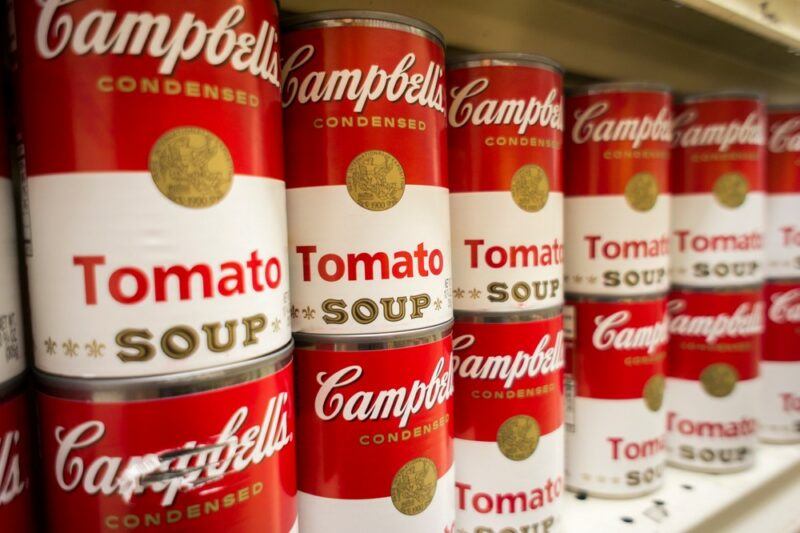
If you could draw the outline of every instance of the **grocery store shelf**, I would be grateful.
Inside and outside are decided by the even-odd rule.
[[[618,533],[669,533],[686,531],[740,533],[756,531],[774,533],[792,533],[800,531],[800,446],[761,445],[756,466],[751,470],[734,474],[714,475],[691,472],[671,468],[667,469],[665,486],[655,494],[633,500],[605,500],[588,497],[582,500],[572,493],[567,493],[566,516],[566,532]]]

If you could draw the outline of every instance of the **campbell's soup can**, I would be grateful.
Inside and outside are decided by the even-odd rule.
[[[562,499],[564,491],[563,374],[565,359],[561,307],[525,313],[496,315],[457,313],[453,336],[453,348],[455,391],[456,531],[474,533],[563,530]]]
[[[665,368],[668,340],[668,325],[665,296],[656,296],[612,301],[568,298],[564,311],[564,327],[567,350],[567,374],[565,379],[566,479],[567,487],[576,492],[611,498],[628,498],[650,493],[662,485],[666,460],[665,445]]]
[[[456,310],[472,312],[510,312],[549,308],[563,304],[563,211],[562,156],[563,114],[562,69],[555,62],[539,56],[513,53],[469,54],[448,64],[448,165],[453,253],[454,306]]]
[[[336,11],[297,16],[284,21],[282,37],[283,69],[283,102],[285,126],[293,329],[303,333],[330,334],[375,334],[424,328],[444,323],[452,318],[449,212],[446,164],[446,133],[443,37],[425,22],[398,15],[360,11]]]
[[[175,532],[297,532],[293,373],[291,345],[274,354],[217,369],[203,370],[152,378],[85,380],[39,374],[38,403],[46,531],[64,533],[84,533],[139,529]]]
[[[165,374],[233,363],[275,351],[290,341],[286,232],[276,7],[273,1],[192,0],[181,2],[86,0],[80,2],[46,1],[16,3],[16,42],[25,162],[24,202],[35,362],[41,371],[65,376],[103,378]]]
[[[767,159],[768,163],[766,213],[766,278],[773,279],[800,278],[800,105],[769,108],[769,135]]]
[[[673,126],[674,132],[671,175],[673,196],[671,226],[671,282],[676,285],[701,288],[743,286],[762,282],[764,277],[765,192],[766,184],[766,117],[763,102],[758,95],[730,93],[690,96],[675,106]]]
[[[33,446],[26,389],[22,379],[18,378],[0,385],[0,521],[3,531],[18,533],[35,533],[35,529],[32,480],[33,475],[31,462]]]
[[[376,531],[395,533],[412,531],[453,532],[455,516],[455,484],[453,454],[453,382],[451,325],[446,324],[418,332],[368,337],[330,337],[297,335],[296,361],[298,448],[298,501],[299,517],[304,533],[339,531]]]
[[[759,420],[759,433],[762,440],[779,443],[800,442],[800,280],[767,281],[764,289],[765,311],[765,330],[763,340],[762,360],[760,365],[761,379],[761,408]]]
[[[760,286],[722,290],[672,290],[667,308],[670,318],[670,341],[668,365],[667,426],[667,447],[669,464],[683,468],[714,473],[736,472],[752,466],[754,460],[759,402],[759,363],[764,322],[764,308]]]
[[[671,127],[671,97],[668,88],[660,85],[634,82],[592,85],[578,90],[567,98],[565,153],[565,285],[567,294],[610,297],[628,297],[663,293],[668,289],[669,229],[670,193],[669,186],[669,170]]]

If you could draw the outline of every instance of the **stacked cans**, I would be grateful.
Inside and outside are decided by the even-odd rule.
[[[759,95],[730,92],[687,97],[675,108],[672,183],[673,195],[671,253],[670,337],[668,415],[668,453],[670,463],[688,469],[721,473],[745,469],[753,464],[759,405],[758,377],[764,319],[762,284],[764,277],[763,243],[764,239],[766,115]]]
[[[563,490],[563,383],[564,349],[562,326],[563,231],[562,152],[563,118],[562,70],[550,59],[524,54],[481,54],[460,57],[448,65],[450,202],[452,218],[455,324],[454,329],[455,392],[456,530],[473,533],[497,533],[509,531],[554,531],[562,528],[561,501]]]
[[[296,531],[292,378],[276,5],[272,2],[192,1],[176,3],[89,0],[82,2],[21,2],[16,4],[17,76],[27,177],[24,184],[25,232],[31,293],[33,348],[38,375],[42,468],[47,530],[87,532],[157,526],[163,531],[204,531],[234,524],[248,530]]]
[[[564,314],[568,359],[566,422],[566,483],[570,489],[599,496],[625,498],[652,492],[662,484],[665,459],[665,413],[663,406],[667,344],[666,293],[668,287],[669,171],[671,128],[671,97],[666,87],[642,83],[592,85],[577,91],[567,99],[567,132],[565,164],[565,285],[568,299]]]
[[[763,440],[777,443],[800,442],[800,106],[769,108],[769,123],[766,231],[765,238],[766,260],[765,308],[766,316],[761,368],[762,382],[762,394],[760,418],[760,434]]]
[[[454,512],[450,253],[443,41],[441,34],[425,23],[402,16],[364,11],[314,13],[285,20],[283,27],[283,100],[285,127],[293,327],[297,344],[299,509],[303,531],[313,533],[327,531],[449,531],[453,528]]]

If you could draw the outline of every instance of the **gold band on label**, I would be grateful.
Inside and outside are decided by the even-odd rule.
[[[747,179],[741,174],[737,172],[728,172],[719,176],[715,182],[713,188],[713,192],[716,199],[721,205],[730,208],[737,208],[743,204],[749,190],[749,185]]]
[[[624,194],[627,202],[635,211],[644,212],[651,210],[655,205],[657,201],[659,193],[659,187],[658,182],[652,174],[645,172],[633,175],[626,185]]]
[[[391,208],[401,200],[405,187],[405,175],[401,164],[392,154],[381,150],[370,150],[361,153],[352,159],[346,171],[346,180],[347,190],[351,198],[360,206],[371,211],[383,211]]]
[[[210,131],[197,127],[177,127],[166,132],[157,140],[150,151],[148,167],[156,186],[162,194],[176,204],[190,208],[206,208],[219,203],[230,191],[233,181],[234,167],[230,152],[222,140]]]
[[[538,423],[533,417],[526,415],[516,415],[507,419],[499,428],[497,432],[496,440],[501,453],[507,458],[514,461],[521,461],[526,459],[533,455],[538,445],[540,434],[540,428]]]
[[[512,197],[517,206],[528,212],[539,212],[546,204],[549,196],[550,188],[549,179],[543,168],[534,164],[526,164],[516,170],[512,177],[510,188]]]
[[[733,391],[739,379],[738,371],[731,365],[724,363],[715,363],[706,367],[702,372],[700,376],[700,381],[705,392],[711,396],[720,398],[730,395]]]
[[[394,506],[402,514],[412,516],[423,512],[431,503],[435,494],[438,477],[437,467],[432,460],[425,457],[419,457],[409,461],[398,470],[393,479],[391,486],[391,499]]]
[[[665,378],[663,374],[658,374],[651,377],[646,383],[643,390],[643,399],[648,409],[654,412],[658,412],[662,408],[665,386]]]

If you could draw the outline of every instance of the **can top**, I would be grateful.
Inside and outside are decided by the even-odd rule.
[[[369,10],[332,10],[301,14],[288,17],[281,21],[281,28],[284,32],[306,28],[321,27],[364,26],[382,27],[392,29],[400,29],[426,37],[437,42],[440,46],[444,47],[444,36],[440,31],[427,22],[411,17],[394,13]]]
[[[453,319],[446,323],[424,328],[405,331],[379,334],[329,335],[294,333],[298,348],[343,351],[365,351],[395,349],[431,343],[446,337],[452,331]]]
[[[729,100],[754,100],[761,101],[765,100],[764,94],[756,91],[733,89],[714,91],[686,95],[679,99],[679,103],[686,104],[718,100],[722,101]]]
[[[8,397],[15,395],[18,391],[22,389],[23,385],[26,380],[25,374],[23,373],[1,383],[0,384],[0,401],[4,400]]]
[[[223,366],[172,374],[130,378],[103,378],[95,379],[75,378],[53,375],[36,370],[35,375],[39,391],[61,398],[73,400],[89,400],[97,402],[123,402],[173,397],[203,392],[256,380],[276,372],[289,364],[294,346],[291,340],[285,347],[271,354]]]
[[[535,54],[520,52],[487,52],[485,53],[475,53],[458,55],[452,59],[448,59],[447,65],[450,69],[483,66],[526,66],[544,68],[561,74],[565,73],[563,67],[557,62],[545,56]]]
[[[563,309],[559,304],[559,306],[538,310],[530,310],[510,312],[505,312],[455,311],[455,317],[457,321],[471,323],[518,323],[531,322],[549,319],[562,315]]]
[[[615,92],[638,92],[661,93],[671,93],[671,87],[665,84],[655,82],[643,81],[617,81],[615,82],[608,82],[594,83],[575,88],[570,88],[567,92],[569,96],[577,96],[599,94]]]
[[[768,106],[768,112],[800,112],[800,102],[795,103],[773,104]]]

